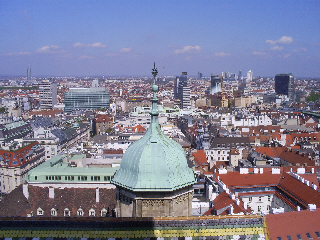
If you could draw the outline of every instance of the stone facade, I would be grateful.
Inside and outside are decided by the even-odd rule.
[[[122,188],[117,188],[116,196],[117,198],[117,204],[116,208],[117,216],[126,217],[148,217],[171,216],[192,216],[192,205],[193,191],[192,187],[188,187],[170,192],[134,192],[126,190]]]

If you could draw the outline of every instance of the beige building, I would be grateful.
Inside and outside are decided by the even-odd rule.
[[[252,95],[250,96],[243,96],[236,98],[235,99],[235,107],[250,107],[254,102],[254,96]]]

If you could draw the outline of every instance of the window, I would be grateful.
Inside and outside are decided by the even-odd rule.
[[[37,211],[37,215],[38,215],[42,216],[44,213],[42,209],[40,208],[38,208]]]
[[[65,208],[64,211],[64,216],[70,216],[70,210],[67,208]]]
[[[80,207],[77,211],[77,215],[79,216],[83,216],[83,211]]]
[[[288,240],[292,240],[292,239],[291,235],[287,235]]]
[[[258,206],[258,212],[261,212],[261,206]]]
[[[89,212],[89,216],[95,216],[95,210],[94,209],[90,209]]]
[[[57,216],[57,212],[53,207],[51,210],[51,216]]]
[[[267,210],[270,211],[271,207],[270,205],[267,205]]]
[[[311,235],[309,234],[311,233],[306,233],[306,234],[308,238],[308,239],[312,239]]]
[[[35,176],[35,180],[39,179],[37,178],[39,177]]]
[[[302,240],[302,238],[300,234],[297,234],[298,239],[301,240]]]
[[[101,215],[102,217],[106,217],[107,215],[108,214],[106,209],[104,207],[101,211]]]
[[[317,230],[317,232],[315,232],[318,238],[320,238],[320,234]]]
[[[104,181],[110,181],[110,176],[104,176]]]
[[[252,201],[252,197],[249,197],[249,203],[253,202]]]
[[[261,202],[262,201],[262,197],[260,196],[259,195],[259,200],[257,201]]]
[[[268,196],[268,200],[270,203],[271,199],[271,196]]]

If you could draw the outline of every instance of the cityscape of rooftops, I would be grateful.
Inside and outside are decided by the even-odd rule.
[[[317,1],[253,1],[226,0],[222,1],[174,1],[48,0],[44,1],[0,0],[0,239],[162,239],[219,239],[296,240],[320,238],[320,5]]]

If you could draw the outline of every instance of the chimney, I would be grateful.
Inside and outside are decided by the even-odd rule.
[[[50,199],[54,199],[54,188],[53,187],[49,187],[49,197]]]
[[[263,174],[263,168],[260,168],[260,174]]]
[[[297,212],[300,212],[300,206],[297,206]]]
[[[96,188],[96,201],[98,204],[99,200],[99,188]]]
[[[315,190],[317,190],[317,185],[313,183],[311,184],[311,188],[313,188]]]
[[[28,199],[29,198],[28,185],[27,184],[23,184],[23,195]]]
[[[233,207],[230,203],[229,208],[229,214],[232,215],[233,215]]]
[[[315,211],[316,209],[316,205],[314,204],[308,204],[308,209],[311,211]]]

